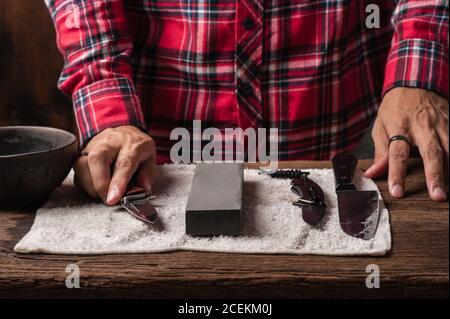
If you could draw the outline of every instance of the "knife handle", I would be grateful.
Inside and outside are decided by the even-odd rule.
[[[358,160],[353,155],[347,154],[341,154],[333,157],[332,162],[334,172],[335,180],[336,191],[349,190],[356,190],[354,183],[355,172],[357,165]]]
[[[318,184],[311,180],[307,178],[297,178],[292,180],[291,185],[292,185],[291,190],[296,194],[302,199],[313,203],[318,205],[325,202],[324,199],[324,193]]]

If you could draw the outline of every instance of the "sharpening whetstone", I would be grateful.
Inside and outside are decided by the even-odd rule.
[[[200,163],[196,166],[186,209],[186,234],[196,236],[240,236],[242,227],[242,208],[243,186],[243,163]]]

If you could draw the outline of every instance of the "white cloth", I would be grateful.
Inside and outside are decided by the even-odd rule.
[[[147,225],[123,210],[120,206],[108,207],[81,194],[73,185],[73,173],[69,174],[62,186],[56,189],[47,203],[37,211],[34,223],[30,231],[14,248],[17,253],[90,254],[133,253],[151,253],[181,250],[240,253],[264,253],[338,255],[383,255],[391,249],[391,236],[388,211],[384,206],[380,197],[380,219],[375,237],[369,240],[363,240],[346,235],[340,228],[332,169],[310,169],[310,178],[319,184],[324,189],[328,210],[319,227],[313,228],[302,220],[301,208],[291,205],[298,197],[290,191],[289,180],[275,179],[265,175],[258,174],[257,170],[246,169],[244,173],[244,234],[240,237],[224,237],[202,238],[190,237],[185,234],[185,216],[184,211],[193,175],[194,165],[162,165],[161,175],[153,191],[157,197],[152,201],[156,205],[162,226],[158,228]],[[359,190],[377,190],[375,183],[358,173]]]

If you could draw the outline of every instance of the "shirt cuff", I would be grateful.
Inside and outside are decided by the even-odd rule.
[[[449,76],[448,53],[444,46],[438,42],[420,39],[406,39],[398,43],[391,48],[387,62],[383,90],[383,95],[392,88],[397,87],[409,87],[420,88],[433,91],[449,99]]]
[[[134,85],[130,79],[124,78],[105,79],[91,84],[80,89],[72,94],[75,117],[79,132],[80,143],[82,147],[95,135],[105,129],[125,125],[133,125],[146,132],[145,123],[139,99],[135,91]]]

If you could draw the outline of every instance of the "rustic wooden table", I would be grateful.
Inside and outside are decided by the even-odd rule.
[[[274,298],[359,297],[365,298],[384,297],[449,297],[449,218],[448,203],[431,202],[427,196],[421,163],[415,160],[411,165],[407,184],[408,196],[402,200],[395,200],[388,194],[386,182],[381,180],[377,182],[390,212],[393,240],[393,250],[385,257],[344,257],[234,254],[186,252],[155,254],[84,256],[40,255],[21,255],[13,253],[13,247],[33,224],[34,212],[0,212],[0,297],[95,297],[214,298],[247,297],[251,298],[268,297]],[[79,264],[81,271],[81,289],[67,289],[65,285],[66,266],[72,263]],[[368,264],[376,264],[380,267],[381,281],[379,289],[368,289],[365,284],[366,268]],[[328,162],[291,162],[285,166],[303,168],[330,167]],[[366,167],[371,163],[361,160],[360,167]]]

